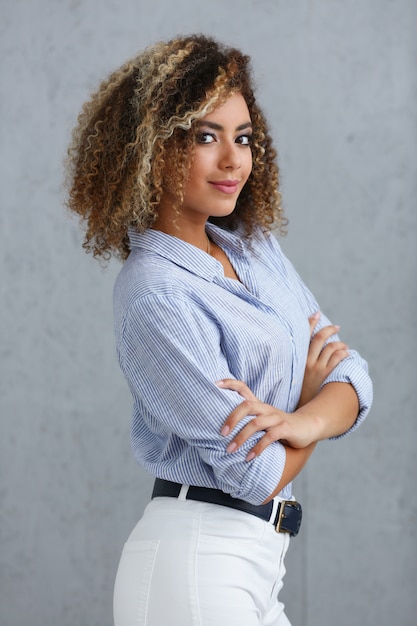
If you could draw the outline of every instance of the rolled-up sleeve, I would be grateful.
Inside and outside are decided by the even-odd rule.
[[[359,411],[358,416],[351,428],[337,437],[330,438],[336,440],[348,434],[357,428],[369,412],[372,404],[373,396],[373,388],[371,380],[368,373],[368,366],[366,361],[362,359],[356,351],[351,350],[348,357],[343,360],[339,364],[324,381],[323,385],[333,382],[341,382],[350,383],[356,391],[359,403]]]

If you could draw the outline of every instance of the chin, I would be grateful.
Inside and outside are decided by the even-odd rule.
[[[219,210],[211,214],[210,213],[210,218],[219,219],[224,218],[229,216],[235,211],[236,205],[235,203],[233,206],[228,209]]]

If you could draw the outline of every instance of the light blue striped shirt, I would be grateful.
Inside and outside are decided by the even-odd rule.
[[[260,400],[288,412],[294,411],[299,400],[310,339],[308,317],[318,310],[319,306],[283,253],[275,237],[271,234],[252,240],[252,246],[236,235],[208,223],[207,231],[214,242],[225,251],[241,281],[225,278],[221,264],[203,251],[179,239],[155,230],[148,230],[141,234],[130,231],[131,252],[116,281],[114,295],[116,343],[119,361],[133,396],[132,447],[137,461],[152,475],[180,483],[217,488],[254,504],[261,504],[276,487],[282,475],[286,458],[284,446],[278,442],[271,444],[260,456],[249,462],[244,458],[263,433],[257,433],[234,454],[225,453],[235,431],[225,438],[219,433],[227,416],[243,400],[235,391],[219,389],[214,382],[227,377],[243,380]],[[372,386],[367,371],[367,364],[354,350],[341,362],[325,381],[350,382],[357,392],[360,404],[360,414],[353,428],[366,416],[372,401]],[[322,314],[317,330],[331,322]],[[280,494],[287,499],[291,494],[291,484]],[[236,429],[240,428],[252,418],[248,416]]]

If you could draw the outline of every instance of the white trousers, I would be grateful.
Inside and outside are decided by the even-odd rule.
[[[252,515],[217,505],[173,498],[155,498],[147,507],[142,518],[134,529],[124,546],[115,582],[114,597],[114,626],[257,626],[290,626],[278,596],[285,572],[284,558],[289,542],[289,534],[277,533],[272,525]]]

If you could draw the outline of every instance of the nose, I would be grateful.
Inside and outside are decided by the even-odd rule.
[[[223,145],[223,147],[220,159],[220,165],[221,169],[236,170],[240,168],[242,164],[241,147],[234,142],[228,142]]]

